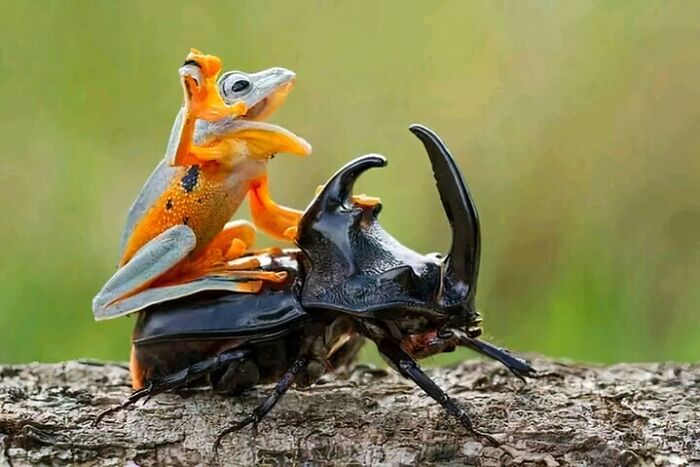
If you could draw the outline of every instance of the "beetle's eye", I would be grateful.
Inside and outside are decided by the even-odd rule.
[[[247,80],[242,79],[234,82],[231,88],[232,93],[237,93],[245,90],[250,86],[250,82]]]

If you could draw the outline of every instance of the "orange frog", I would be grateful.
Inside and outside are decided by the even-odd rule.
[[[282,152],[308,156],[312,149],[307,142],[285,129],[263,121],[283,103],[292,86],[296,74],[283,68],[272,68],[253,74],[231,71],[218,78],[222,62],[216,57],[202,54],[193,49],[180,70],[185,103],[176,117],[164,158],[155,169],[131,208],[122,240],[120,267],[93,300],[93,314],[99,320],[122,316],[154,304],[205,290],[223,290],[254,293],[260,289],[263,281],[283,281],[285,273],[255,270],[260,264],[257,258],[240,256],[254,244],[256,228],[247,221],[228,222],[248,194],[254,225],[277,239],[293,240],[301,212],[277,205],[270,199],[267,175],[267,163],[274,154]]]

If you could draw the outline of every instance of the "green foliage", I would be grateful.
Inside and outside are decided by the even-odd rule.
[[[271,119],[310,139],[316,151],[306,159],[282,155],[272,162],[273,198],[286,205],[305,207],[318,184],[344,162],[367,151],[386,154],[391,165],[364,178],[359,189],[384,199],[383,225],[403,241],[420,251],[445,250],[450,240],[425,155],[406,127],[416,121],[437,129],[458,157],[480,209],[484,239],[478,303],[484,314],[487,338],[515,349],[604,362],[624,360],[698,360],[700,335],[700,234],[700,34],[697,2],[315,2],[64,2],[13,2],[4,5],[0,35],[1,145],[0,195],[4,224],[0,237],[0,361],[59,360],[80,357],[127,359],[131,319],[95,324],[89,311],[92,297],[115,268],[121,231],[129,205],[163,152],[170,126],[182,98],[176,72],[190,46],[222,57],[226,69],[256,70],[277,64],[297,71],[298,82],[286,105]],[[433,360],[439,363],[466,356],[460,352]]]

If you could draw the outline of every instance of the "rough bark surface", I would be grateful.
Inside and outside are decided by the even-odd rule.
[[[128,396],[128,370],[116,364],[76,363],[0,366],[0,466],[53,465],[428,465],[700,465],[700,364],[626,364],[604,367],[535,359],[534,365],[543,375],[525,386],[495,363],[475,362],[431,371],[432,376],[472,414],[477,427],[496,434],[502,446],[492,447],[472,437],[410,383],[389,372],[356,370],[346,379],[331,376],[309,390],[291,390],[256,431],[249,428],[227,437],[216,455],[212,451],[212,443],[219,430],[246,414],[271,387],[262,387],[243,397],[225,398],[200,389],[180,394],[166,394],[107,418],[97,429],[90,424],[97,413]]]

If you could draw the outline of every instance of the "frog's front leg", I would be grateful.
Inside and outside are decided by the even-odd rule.
[[[220,96],[216,84],[216,77],[220,69],[220,63],[214,74],[207,70],[208,66],[198,63],[201,58],[186,61],[184,66],[179,69],[184,95],[184,107],[187,113],[195,119],[199,118],[209,121],[216,121],[226,117],[237,117],[245,114],[248,110],[245,101],[240,100],[231,105],[227,105]]]
[[[272,237],[282,240],[292,241],[296,238],[297,232],[297,227],[303,212],[276,204],[271,198],[269,191],[269,183],[266,175],[257,179],[251,184],[250,199],[250,208],[252,217],[255,225]],[[362,195],[352,195],[352,200],[359,205],[366,207],[372,207],[380,203],[380,198],[360,194]],[[321,188],[318,188],[317,195]]]
[[[296,229],[302,215],[302,211],[297,210],[278,205],[271,199],[269,191],[269,183],[266,175],[257,179],[251,184],[251,188],[249,194],[249,202],[252,219],[256,226],[274,238],[289,241],[293,241],[296,236]]]
[[[184,96],[184,104],[177,117],[169,146],[168,151],[171,166],[194,165],[206,161],[216,161],[222,150],[216,146],[203,148],[194,145],[194,138],[195,126],[197,119],[215,121],[227,117],[237,117],[245,114],[248,109],[246,103],[241,100],[231,105],[227,105],[220,96],[216,84],[216,78],[221,69],[221,61],[216,57],[202,54],[194,49],[188,56],[184,64],[179,70]]]
[[[133,297],[145,289],[188,256],[195,247],[197,242],[195,234],[192,229],[184,225],[176,225],[155,237],[138,250],[131,259],[118,270],[107,282],[93,301],[93,313],[97,320],[108,319],[127,314],[138,309],[140,304],[138,300],[128,300],[128,306],[124,303],[125,298]]]

